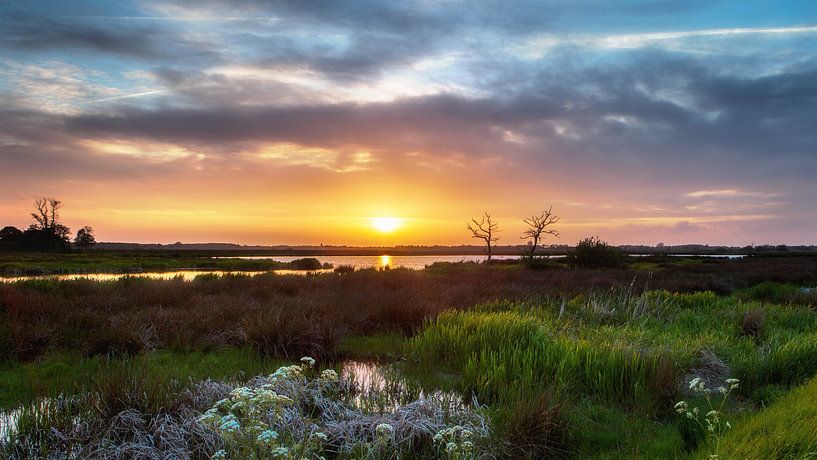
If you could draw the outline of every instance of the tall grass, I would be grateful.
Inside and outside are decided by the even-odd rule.
[[[817,392],[817,379],[811,379],[809,382],[780,397],[771,407],[741,418],[734,423],[735,427],[721,440],[721,458],[756,459],[804,459],[817,457],[817,400],[814,396]],[[698,458],[706,458],[706,452],[699,452]]]
[[[442,313],[407,344],[407,352],[420,362],[451,367],[461,372],[463,389],[491,401],[501,400],[507,395],[555,385],[567,386],[577,392],[649,411],[660,411],[678,390],[682,376],[692,373],[715,378],[738,377],[745,395],[768,384],[796,384],[817,373],[817,313],[805,307],[780,306],[736,303],[735,299],[714,297],[711,293],[677,294],[650,292],[638,296],[613,292],[606,295],[592,293],[564,301],[553,299],[525,303],[501,302],[482,305],[469,312],[451,311]],[[746,337],[741,328],[746,311],[761,312],[766,319],[764,337]]]

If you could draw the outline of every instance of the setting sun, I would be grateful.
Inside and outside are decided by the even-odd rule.
[[[377,217],[371,219],[371,224],[373,228],[380,232],[385,233],[389,233],[399,228],[402,224],[402,219],[393,217]]]

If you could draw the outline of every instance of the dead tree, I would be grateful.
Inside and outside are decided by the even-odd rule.
[[[488,256],[487,260],[490,265],[492,257],[492,243],[498,241],[498,237],[494,235],[499,232],[499,227],[497,223],[492,220],[489,213],[485,212],[480,221],[478,221],[474,218],[471,219],[472,222],[467,224],[467,228],[472,234],[472,238],[482,239],[487,246],[487,250]]]
[[[556,229],[548,228],[557,223],[560,218],[552,213],[552,205],[550,208],[539,215],[535,215],[522,220],[529,228],[524,231],[521,239],[525,239],[530,240],[530,253],[534,254],[539,242],[543,235],[551,235],[558,238],[560,235]]]
[[[53,198],[47,198],[43,197],[34,201],[35,211],[31,215],[37,223],[31,226],[34,228],[40,230],[50,231],[55,234],[60,225],[58,222],[59,212],[63,205],[60,200]]]

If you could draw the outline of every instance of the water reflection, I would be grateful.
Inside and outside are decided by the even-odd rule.
[[[453,391],[446,391],[439,389],[425,389],[419,383],[405,377],[395,365],[373,361],[350,361],[342,362],[340,374],[341,378],[352,382],[358,391],[354,398],[354,404],[360,409],[372,411],[389,411],[421,399],[440,398],[461,404],[465,402],[461,395]]]
[[[305,270],[296,270],[282,269],[280,270],[239,271],[205,270],[180,270],[164,272],[120,273],[97,273],[75,274],[43,275],[20,276],[14,277],[0,277],[0,283],[45,279],[64,281],[78,280],[82,279],[96,281],[114,281],[126,278],[142,278],[166,280],[179,279],[186,281],[191,281],[200,276],[247,276],[251,277],[263,274],[272,273],[280,275],[306,275],[320,273],[331,273],[333,269]]]
[[[392,266],[392,257],[389,255],[381,255],[379,258],[379,264],[378,268],[381,269],[390,269]]]
[[[16,429],[17,421],[22,410],[18,408],[7,411],[0,410],[0,442],[9,439]]]

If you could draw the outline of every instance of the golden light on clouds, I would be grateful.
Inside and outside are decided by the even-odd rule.
[[[155,161],[169,161],[187,157],[195,153],[182,146],[171,144],[148,142],[141,142],[121,140],[107,140],[103,141],[91,140],[84,140],[79,142],[80,145],[89,150],[96,153],[106,155],[119,155],[145,159]]]

